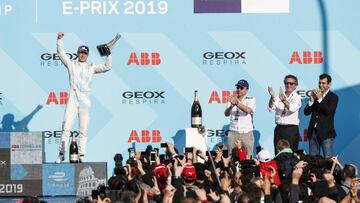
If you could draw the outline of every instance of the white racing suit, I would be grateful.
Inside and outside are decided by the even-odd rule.
[[[91,87],[91,82],[92,78],[95,73],[100,73],[105,72],[111,69],[111,62],[112,60],[111,55],[106,58],[105,64],[97,65],[93,64],[89,64],[86,62],[81,62],[69,59],[69,58],[65,53],[63,47],[62,40],[57,39],[57,52],[62,62],[68,70],[70,86],[69,98],[66,107],[62,129],[62,133],[61,140],[59,148],[60,153],[64,154],[68,146],[70,133],[76,114],[79,118],[79,135],[78,139],[79,151],[79,155],[85,155],[86,152],[87,134],[90,118],[89,114],[89,110],[91,105],[90,97]]]

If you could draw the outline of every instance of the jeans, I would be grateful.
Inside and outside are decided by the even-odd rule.
[[[316,130],[314,130],[311,138],[309,141],[309,151],[310,155],[320,155],[320,147],[321,147],[325,158],[329,158],[332,157],[333,153],[333,142],[334,138],[330,138],[323,140],[321,140],[318,136],[316,132]]]

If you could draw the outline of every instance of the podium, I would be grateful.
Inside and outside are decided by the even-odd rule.
[[[200,133],[197,128],[186,128],[185,131],[185,147],[196,147],[196,148],[201,150],[205,153],[207,150],[207,133],[206,129],[204,133]]]
[[[107,162],[90,162],[78,164],[62,163],[64,164],[43,163],[44,157],[44,145],[42,132],[12,132],[10,133],[0,133],[0,196],[25,196],[29,195],[34,196],[90,196],[92,190],[97,188],[99,184],[106,184],[107,178]]]

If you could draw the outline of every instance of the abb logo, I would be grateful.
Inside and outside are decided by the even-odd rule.
[[[151,138],[150,135],[150,131],[148,130],[141,130],[141,140],[140,140],[138,132],[136,130],[132,130],[129,137],[128,142],[129,143],[135,141],[139,143],[145,143],[149,142],[156,143],[161,142],[162,139],[160,134],[160,130],[152,130],[151,133]]]
[[[232,91],[227,91],[225,90],[220,93],[220,96],[219,95],[218,91],[214,90],[213,92],[212,90],[208,103],[210,104],[214,102],[219,103],[217,104],[222,104],[227,103],[229,99],[232,95],[236,96],[237,94],[236,90]],[[221,99],[220,97],[221,96]]]
[[[128,65],[160,65],[161,61],[160,56],[160,54],[156,52],[151,53],[143,52],[140,53],[140,62],[138,55],[134,52],[132,52],[129,57],[127,64]]]
[[[68,100],[68,92],[61,92],[59,93],[59,97],[56,96],[55,92],[50,92],[46,102],[47,106],[48,105],[53,103],[57,105],[59,104],[62,105],[66,105]]]
[[[303,51],[302,55],[302,59],[300,56],[298,52],[299,51],[294,51],[292,54],[291,58],[289,63],[291,64],[295,63],[302,64],[313,64],[311,63],[317,64],[321,64],[323,63],[323,59],[322,52],[320,51],[314,51],[313,53],[309,51]]]

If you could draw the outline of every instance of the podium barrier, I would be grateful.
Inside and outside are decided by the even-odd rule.
[[[186,128],[185,131],[185,147],[196,147],[196,148],[201,150],[205,153],[207,150],[207,138],[206,133],[207,135],[206,129],[205,132],[201,133],[199,131],[197,128]],[[202,159],[198,159],[199,163],[200,162],[204,161]]]
[[[107,162],[89,162],[78,164],[62,163],[64,164],[43,163],[45,155],[43,138],[41,132],[12,132],[10,133],[0,133],[0,196],[24,196],[28,195],[37,196],[90,196],[92,190],[97,188],[99,184],[105,184],[107,179]]]

